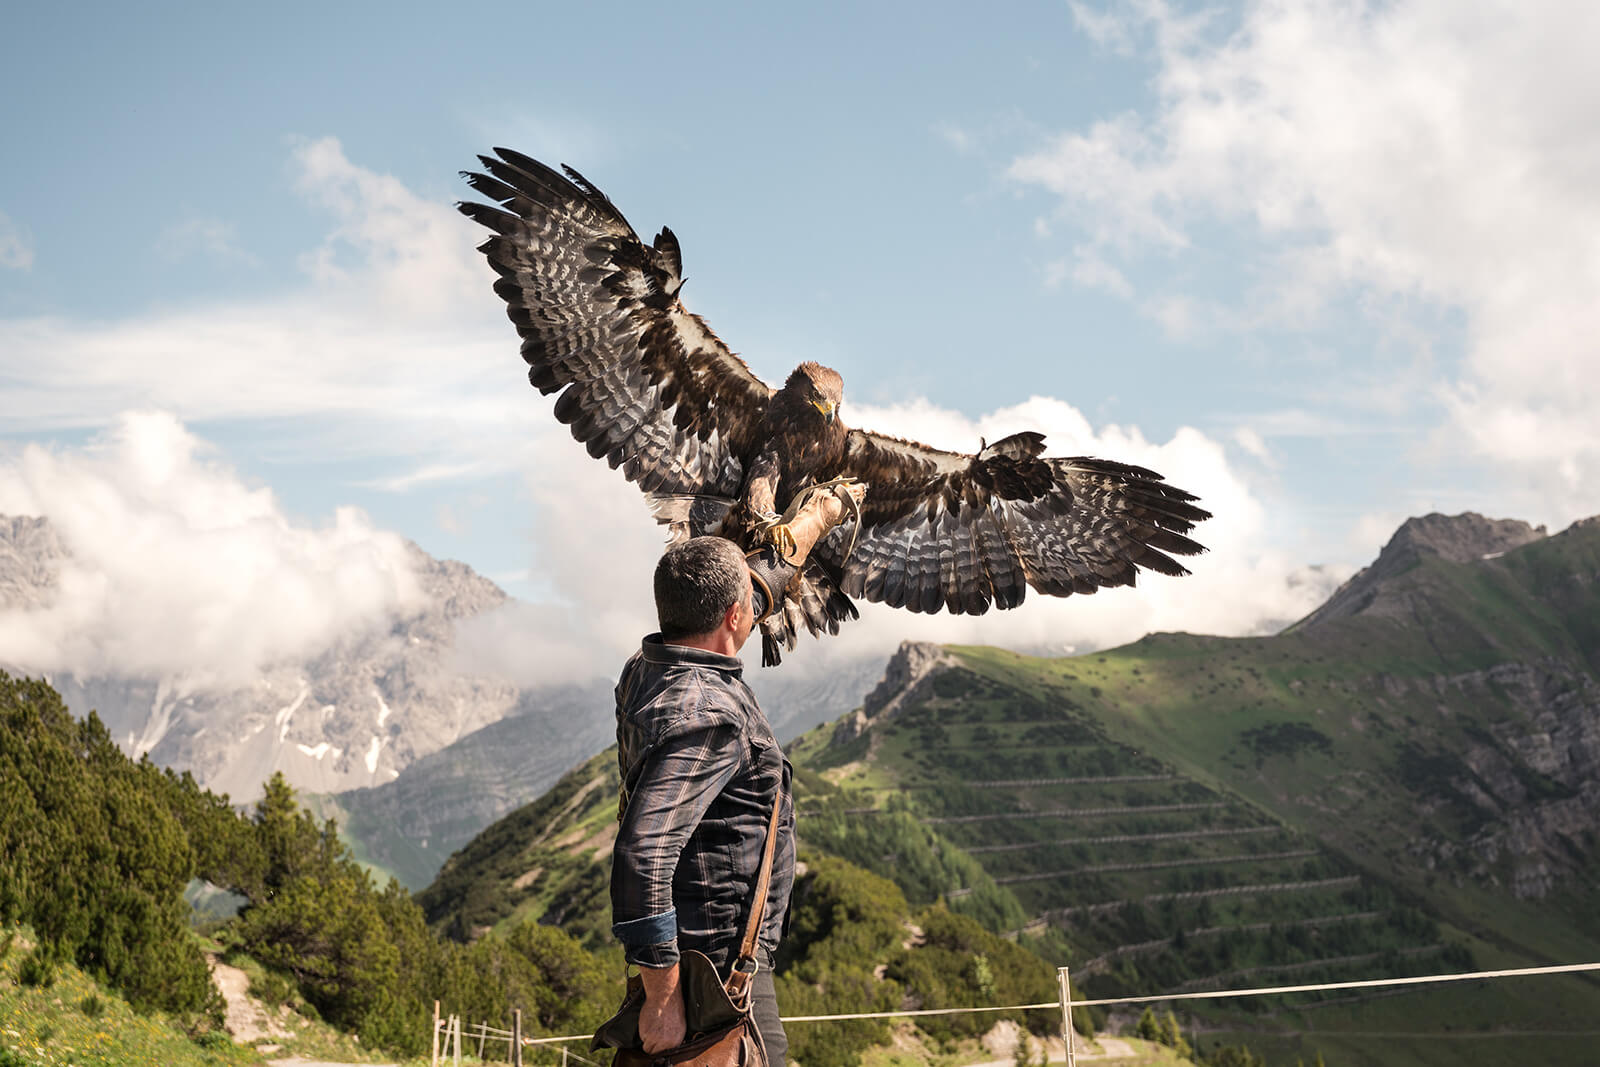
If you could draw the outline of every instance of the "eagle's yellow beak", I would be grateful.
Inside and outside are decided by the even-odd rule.
[[[814,400],[810,402],[827,420],[831,422],[835,416],[836,404],[830,400],[823,399],[821,400]]]

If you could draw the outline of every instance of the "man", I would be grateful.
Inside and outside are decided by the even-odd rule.
[[[638,1028],[645,1052],[663,1051],[683,1042],[686,1029],[678,963],[681,950],[694,949],[707,955],[726,979],[748,916],[774,801],[781,806],[770,888],[759,934],[758,965],[752,993],[753,1015],[771,1067],[784,1067],[787,1042],[776,1007],[771,960],[783,928],[794,874],[794,822],[788,764],[742,674],[738,651],[819,538],[840,521],[851,497],[858,506],[865,487],[851,486],[817,491],[789,524],[796,548],[783,558],[770,548],[746,558],[732,542],[716,537],[697,537],[667,549],[655,570],[654,585],[660,632],[649,636],[624,668],[616,690],[619,755],[624,790],[612,877],[613,929],[630,964],[638,965],[645,992]]]

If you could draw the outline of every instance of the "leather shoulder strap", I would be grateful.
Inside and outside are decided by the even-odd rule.
[[[763,919],[769,891],[781,810],[781,779],[775,795],[753,901],[740,951],[740,959],[755,959],[760,927]]]

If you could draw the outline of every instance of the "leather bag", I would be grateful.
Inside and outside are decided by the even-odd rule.
[[[760,925],[765,913],[780,812],[781,794],[775,796],[758,879],[738,958],[724,981],[709,958],[696,950],[687,950],[679,956],[680,986],[685,1004],[686,1040],[674,1048],[647,1054],[641,1047],[637,1023],[645,998],[643,981],[637,974],[628,976],[626,996],[618,1012],[597,1029],[590,1049],[616,1048],[611,1067],[768,1067],[764,1044],[752,1017],[751,989],[758,966],[756,955]]]

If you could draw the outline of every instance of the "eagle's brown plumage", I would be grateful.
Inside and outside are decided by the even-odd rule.
[[[1057,597],[1134,583],[1140,567],[1174,576],[1188,572],[1170,557],[1203,551],[1186,533],[1210,515],[1152,471],[1096,458],[1045,458],[1042,434],[1021,432],[968,455],[846,427],[838,417],[844,386],[836,371],[803,362],[776,392],[758,379],[678,297],[683,279],[679,242],[665,228],[646,246],[606,196],[570,167],[563,174],[514,151],[501,148],[481,158],[485,173],[463,173],[473,188],[499,205],[464,202],[458,208],[494,233],[480,248],[499,276],[495,286],[520,334],[531,382],[545,394],[561,391],[553,411],[595,458],[604,458],[648,494],[658,519],[680,536],[718,532],[752,548],[767,520],[807,486],[841,476],[863,480],[869,490],[863,510],[820,541],[779,609],[763,623],[763,663],[776,664],[801,629],[832,633],[857,614],[852,597],[917,611],[977,614],[1022,603],[1027,587]]]

